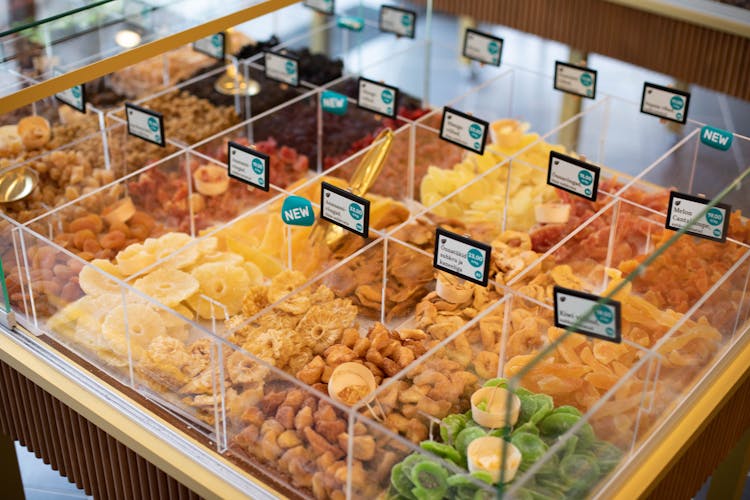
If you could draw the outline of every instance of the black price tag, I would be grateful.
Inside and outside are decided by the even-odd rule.
[[[225,60],[226,50],[226,39],[224,33],[218,33],[193,42],[192,49],[194,50],[221,61]]]
[[[489,126],[488,122],[471,116],[454,109],[445,107],[443,113],[440,131],[440,137],[444,140],[462,147],[470,151],[483,155],[485,147]]]
[[[370,201],[362,197],[357,196],[347,191],[325,182],[323,182],[321,192],[321,204],[320,217],[323,219],[339,226],[362,237],[368,237],[369,227]]]
[[[269,191],[269,156],[253,149],[231,141],[228,144],[228,176],[265,191]]]
[[[686,123],[690,99],[690,93],[646,82],[643,89],[640,112],[682,124]]]
[[[295,87],[299,87],[299,62],[297,58],[293,56],[266,51],[265,54],[265,76],[269,79],[290,85]]]
[[[380,10],[379,17],[379,27],[382,32],[386,32],[393,33],[397,35],[411,38],[415,37],[416,12],[395,6],[383,5]]]
[[[125,103],[128,133],[134,136],[163,147],[165,146],[165,139],[163,131],[164,127],[163,115],[161,113],[138,106],[130,103]]]
[[[618,301],[606,299],[600,304],[601,297],[594,295],[554,285],[553,292],[555,326],[563,329],[573,327],[580,321],[575,328],[576,332],[589,336],[617,343],[621,343],[621,306]],[[593,313],[587,314],[593,309]]]
[[[555,89],[586,98],[595,99],[596,95],[597,77],[597,71],[590,68],[576,65],[559,61],[555,61],[554,86]]]
[[[398,88],[360,77],[358,81],[358,86],[357,107],[380,114],[387,117],[396,118],[399,93]]]
[[[491,256],[491,246],[440,228],[436,229],[433,267],[482,286],[487,286],[488,282],[489,268]]]
[[[84,84],[80,84],[55,94],[55,98],[59,101],[83,113],[86,113],[86,97],[85,86]],[[63,71],[55,70],[53,75],[58,76],[64,74]]]
[[[551,150],[549,158],[547,184],[592,201],[597,199],[600,171],[599,167],[580,160]]]
[[[731,211],[731,205],[719,203],[706,211],[706,207],[710,202],[706,199],[682,193],[671,191],[665,227],[676,231],[688,226],[686,233],[696,236],[720,242],[726,241]],[[702,213],[704,214],[690,226],[690,222]]]
[[[467,29],[465,34],[462,53],[464,57],[477,61],[481,63],[496,66],[500,66],[504,39],[472,29]]]
[[[335,7],[334,4],[334,0],[304,0],[303,3],[305,6],[323,14],[332,15],[334,12]]]

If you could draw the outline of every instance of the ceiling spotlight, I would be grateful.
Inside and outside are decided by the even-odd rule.
[[[128,29],[124,29],[117,32],[115,36],[115,41],[120,47],[127,48],[132,48],[138,45],[141,41],[141,35],[133,30]]]

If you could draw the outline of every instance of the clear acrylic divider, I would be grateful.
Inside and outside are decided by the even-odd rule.
[[[731,241],[720,243],[684,234],[685,228],[675,232],[663,229],[663,215],[617,198],[577,231],[580,236],[589,228],[594,229],[610,209],[619,217],[611,222],[613,229],[602,226],[608,251],[592,254],[589,246],[575,248],[576,235],[572,234],[544,257],[553,263],[539,266],[549,274],[545,281],[527,271],[509,284],[514,287],[531,279],[528,285],[543,286],[550,277],[556,286],[595,293],[595,304],[578,316],[566,330],[554,329],[555,337],[533,354],[509,359],[504,369],[511,376],[510,388],[539,389],[563,402],[565,393],[574,388],[577,398],[591,392],[591,400],[572,402],[575,407],[587,412],[586,419],[596,429],[599,425],[609,441],[622,446],[624,451],[633,453],[666,417],[674,414],[675,406],[708,371],[712,362],[722,355],[726,346],[740,334],[737,327],[745,328],[748,249],[745,245]],[[590,341],[576,333],[591,323],[612,321],[612,300],[620,304],[622,343],[597,339]],[[695,230],[708,212],[750,174],[750,170],[745,170],[712,199],[686,226]],[[602,479],[590,459],[571,467],[584,467],[587,491]],[[634,216],[655,231],[644,236],[642,230],[629,230],[626,218]],[[690,260],[693,286],[685,289],[678,284],[685,276],[686,260]],[[551,455],[565,446],[577,450],[576,440],[570,435],[568,442],[549,449],[548,460],[553,463]],[[703,256],[710,256],[714,246],[728,258],[701,262]],[[567,352],[561,349],[569,342],[595,345]],[[507,447],[499,453],[507,465],[514,461]],[[619,379],[633,373],[632,392]],[[569,480],[562,483],[564,493],[578,485]],[[553,367],[548,360],[555,356],[564,366]],[[670,289],[661,294],[654,280]],[[544,292],[548,304],[552,299],[551,289]],[[562,307],[562,297],[557,296],[556,308]],[[606,418],[600,422],[596,415],[600,410]],[[567,373],[577,367],[586,373]],[[597,231],[590,231],[590,237],[597,241]],[[580,432],[587,424],[569,429]],[[506,407],[511,409],[512,397],[508,397]],[[716,273],[711,272],[718,260],[719,266]],[[646,213],[645,217],[636,213],[634,208]],[[609,278],[602,282],[603,272]],[[568,384],[562,374],[568,374]]]

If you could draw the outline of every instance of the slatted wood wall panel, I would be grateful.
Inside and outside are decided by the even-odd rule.
[[[673,76],[677,79],[706,87],[750,101],[750,38],[724,33],[719,31],[600,0],[433,0],[435,10],[456,15],[468,15],[478,20],[507,26],[558,41],[581,50],[605,55]]]
[[[52,467],[95,498],[111,500],[159,499],[198,500],[199,496],[85,419],[4,363],[0,362],[0,431],[23,445]]]
[[[650,494],[648,500],[679,500],[693,497],[708,478],[741,438],[750,425],[750,379],[746,379],[744,383],[737,389],[733,397],[728,400],[696,439],[689,450],[680,458]]]

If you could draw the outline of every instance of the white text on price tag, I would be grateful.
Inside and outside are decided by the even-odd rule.
[[[230,141],[228,144],[228,173],[229,177],[236,179],[265,191],[269,191],[269,156],[257,151],[234,142]]]
[[[436,229],[433,268],[444,271],[482,286],[487,286],[490,260],[491,256],[491,247],[485,244],[440,228]]]
[[[130,103],[125,103],[128,132],[129,134],[135,136],[163,147],[165,146],[165,139],[163,131],[163,125],[164,121],[161,113],[144,108]]]
[[[690,93],[685,92],[669,88],[646,82],[644,85],[641,104],[641,112],[679,123],[686,123],[690,99]]]
[[[440,137],[447,141],[482,155],[484,151],[489,125],[486,121],[471,116],[454,109],[445,107],[441,124]]]
[[[603,303],[598,303],[602,297],[570,289],[555,286],[553,290],[555,321],[555,326],[559,328],[566,328],[573,327],[578,333],[618,343],[621,343],[621,321],[620,302],[612,300],[607,300]]]
[[[465,33],[463,49],[463,56],[488,65],[500,66],[503,43],[503,39],[471,29],[467,29]]]
[[[687,227],[686,233],[724,243],[726,239],[731,211],[731,205],[719,203],[707,210],[706,210],[709,200],[687,194],[671,191],[665,228],[675,231]],[[702,213],[701,217],[695,220]],[[692,220],[696,221],[690,224]]]
[[[296,58],[272,52],[265,52],[265,75],[267,78],[294,86],[299,86],[299,63]]]
[[[575,65],[558,61],[555,62],[554,85],[555,89],[583,97],[594,99],[596,95],[597,71],[590,68]]]
[[[355,195],[323,181],[321,192],[321,206],[320,217],[328,221],[363,237],[367,237],[369,230],[369,220],[370,204],[369,200]]]

